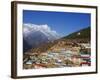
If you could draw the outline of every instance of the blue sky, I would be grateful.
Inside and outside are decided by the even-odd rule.
[[[54,30],[62,36],[65,36],[71,33],[84,28],[90,26],[91,26],[91,21],[90,23],[91,19],[91,15],[88,13],[78,13],[64,12],[56,12],[42,11],[25,10],[23,10],[23,23],[29,23],[33,24],[42,25],[46,24],[51,27],[52,30]]]

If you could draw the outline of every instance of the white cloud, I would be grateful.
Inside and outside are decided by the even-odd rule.
[[[27,36],[35,31],[39,31],[43,33],[47,36],[51,36],[59,38],[60,37],[58,33],[54,30],[51,29],[47,24],[41,25],[32,24],[28,23],[24,23],[26,24],[23,24],[23,32],[24,36],[26,36],[27,38]]]

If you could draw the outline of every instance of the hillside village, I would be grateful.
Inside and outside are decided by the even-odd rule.
[[[45,49],[44,45],[40,47],[35,50],[35,49],[30,50],[30,51],[25,53],[23,65],[24,69],[41,68],[55,68],[59,67],[57,68],[62,67],[74,67],[79,66],[77,67],[84,66],[90,66],[91,64],[90,58],[91,56],[90,52],[91,54],[90,42],[85,42],[81,43],[83,42],[79,42],[83,40],[78,41],[80,40],[78,40],[76,43],[76,40],[71,41],[59,40],[61,41],[57,41],[55,45],[52,41],[52,44],[50,45],[53,45],[48,47],[50,48],[46,49]],[[46,46],[48,45],[47,43]]]
[[[39,47],[33,48],[24,53],[23,60],[23,68],[26,69],[30,69],[47,68],[53,68],[70,67],[76,67],[91,66],[91,46],[90,37],[91,39],[90,34],[90,27],[86,28],[81,30],[68,35],[68,36],[63,37],[63,38],[52,41],[38,46]]]

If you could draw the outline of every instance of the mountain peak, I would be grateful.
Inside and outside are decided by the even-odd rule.
[[[23,41],[28,43],[27,44],[33,47],[36,47],[40,45],[41,44],[49,42],[60,38],[59,34],[54,30],[51,29],[47,24],[39,25],[27,23],[26,23],[24,24],[23,25],[23,37],[25,41]],[[26,43],[22,43],[24,44]]]
[[[41,32],[47,36],[52,36],[58,39],[60,37],[58,33],[54,30],[51,29],[47,24],[39,25],[27,23],[23,24],[24,29],[23,27],[23,32],[24,36],[27,36],[37,31],[40,32]]]

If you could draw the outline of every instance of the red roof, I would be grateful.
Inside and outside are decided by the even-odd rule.
[[[81,65],[84,64],[91,65],[91,63],[89,62],[81,62],[80,66]]]

